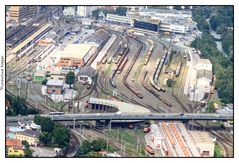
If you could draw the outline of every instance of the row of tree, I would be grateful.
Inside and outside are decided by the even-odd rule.
[[[92,11],[92,14],[93,16],[96,20],[100,18],[100,13],[103,13],[105,17],[107,14],[114,14],[122,16],[126,16],[127,8],[122,6],[117,7],[115,10],[105,9],[99,9]]]
[[[197,48],[201,51],[202,55],[203,58],[207,58],[212,62],[213,66],[213,72],[216,76],[216,86],[218,93],[219,97],[221,98],[221,102],[226,103],[233,103],[233,82],[234,78],[233,73],[233,59],[230,60],[227,58],[217,49],[216,44],[213,37],[210,33],[208,24],[205,20],[210,17],[210,16],[213,12],[213,9],[210,10],[211,7],[198,7],[193,14],[193,18],[198,24],[198,28],[203,32],[201,38],[196,38],[191,44],[192,47]],[[199,24],[202,23],[206,25]],[[233,44],[230,45],[233,46]]]
[[[104,139],[98,138],[100,139],[94,140],[91,142],[87,140],[84,140],[81,145],[78,149],[76,154],[75,157],[85,157],[92,156],[92,154],[95,156],[99,157],[101,156],[95,153],[96,152],[107,150],[107,143]]]
[[[29,108],[26,104],[26,100],[23,98],[19,96],[15,96],[13,97],[9,95],[6,94],[6,102],[10,104],[10,107],[7,109],[6,114],[7,115],[11,115],[9,116],[13,115],[13,116],[21,114],[20,115],[40,114],[39,113],[36,109],[32,108]]]
[[[57,124],[56,124],[49,118],[42,117],[38,116],[35,116],[34,121],[36,124],[41,125],[41,128],[42,132],[39,138],[40,142],[47,146],[55,147],[59,147],[61,148],[65,147],[69,144],[70,138],[70,130],[61,125]]]

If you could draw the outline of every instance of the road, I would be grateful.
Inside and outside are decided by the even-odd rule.
[[[86,113],[88,114],[66,114],[59,116],[52,116],[44,114],[40,116],[52,118],[51,119],[54,121],[66,121],[91,120],[179,120],[183,121],[192,120],[229,120],[233,119],[233,115],[232,114],[228,114],[200,113],[194,114],[196,113],[187,113],[183,114],[177,113],[126,113],[122,114],[110,113],[102,113],[98,115],[90,113]],[[32,116],[27,116],[23,117],[19,116],[13,117],[7,117],[7,122],[12,122],[20,120],[30,120],[34,119],[34,118],[33,114]]]

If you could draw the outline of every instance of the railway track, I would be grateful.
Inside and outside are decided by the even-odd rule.
[[[127,81],[127,77],[128,79],[129,74],[131,71],[140,53],[143,48],[142,42],[139,40],[134,38],[134,40],[138,43],[139,47],[139,49],[137,51],[135,56],[134,57],[123,78],[123,82],[126,87],[138,97],[141,99],[143,98],[143,97],[139,90],[135,88],[132,85],[131,87]]]

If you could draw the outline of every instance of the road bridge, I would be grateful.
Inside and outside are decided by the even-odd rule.
[[[220,120],[222,121],[233,120],[233,114],[226,114],[206,113],[155,113],[105,113],[96,113],[98,114],[92,113],[89,113],[85,114],[72,114],[54,115],[56,116],[51,115],[47,115],[45,114],[40,116],[51,118],[54,121],[88,121],[107,120],[109,121],[114,120],[162,120],[179,121],[200,120]],[[32,116],[23,116],[7,117],[6,123],[7,122],[15,122],[21,120],[32,120],[34,119],[34,115],[30,115]]]

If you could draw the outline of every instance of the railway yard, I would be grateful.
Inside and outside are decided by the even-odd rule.
[[[113,30],[110,25],[100,22],[93,23],[90,29],[76,21],[68,23],[63,19],[48,18],[49,14],[59,12],[53,8],[25,25],[21,25],[9,33],[7,33],[6,42],[7,49],[6,54],[6,94],[13,96],[19,96],[25,99],[28,106],[36,109],[43,114],[48,114],[52,112],[62,112],[66,114],[96,113],[96,117],[105,112],[114,112],[114,106],[107,106],[108,110],[100,106],[96,109],[92,109],[89,104],[91,98],[114,100],[141,106],[151,113],[177,113],[181,114],[201,112],[204,106],[200,106],[197,102],[190,100],[190,95],[186,95],[184,89],[188,79],[187,75],[192,71],[188,65],[193,58],[186,54],[185,46],[173,43],[172,36],[164,35],[157,36],[148,34],[139,34],[131,32],[127,26],[118,30]],[[65,156],[72,157],[82,140],[93,140],[97,138],[102,138],[117,149],[118,154],[123,157],[214,157],[214,141],[210,140],[215,137],[222,150],[222,157],[233,157],[233,137],[231,133],[232,129],[219,126],[212,122],[194,121],[186,122],[153,120],[149,121],[124,123],[123,122],[112,124],[112,128],[99,122],[99,127],[92,122],[80,121],[74,123],[70,122],[59,122],[71,129],[71,138],[70,147]],[[213,149],[213,153],[207,151],[203,153],[204,148],[202,144],[207,142],[196,142],[198,132],[203,133],[204,137]],[[74,83],[70,87],[65,83],[66,75],[69,71],[73,71],[75,75]],[[32,35],[42,29],[42,31],[24,46],[27,35]],[[69,51],[70,45],[81,46],[80,50]],[[92,72],[81,72],[89,67],[93,68]],[[19,46],[25,47],[18,51],[14,51]],[[40,72],[44,72],[42,76],[37,76]],[[62,85],[57,85],[60,81],[64,81]],[[49,85],[51,80],[56,85]],[[118,114],[124,114],[120,110],[118,110]],[[170,40],[166,42],[163,36]],[[172,86],[167,85],[172,80]],[[75,59],[78,54],[79,59]],[[55,94],[50,92],[54,90]],[[190,51],[192,48],[187,47]],[[58,88],[61,93],[57,92]]]

